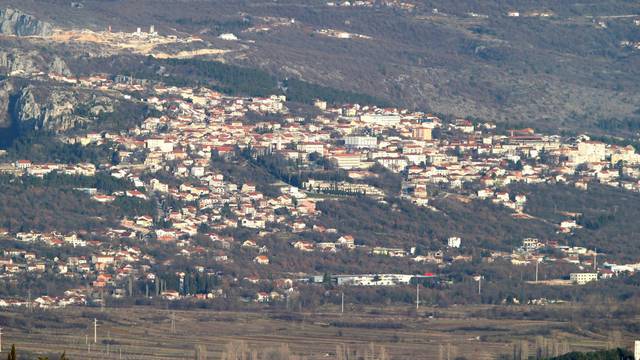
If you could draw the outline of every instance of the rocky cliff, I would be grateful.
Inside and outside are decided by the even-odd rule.
[[[12,120],[10,114],[10,109],[11,95],[14,89],[13,84],[9,81],[2,81],[0,84],[0,132],[4,132],[8,131],[12,124]]]
[[[102,113],[114,112],[115,101],[109,97],[70,89],[58,88],[43,88],[32,85],[28,85],[19,91],[15,98],[15,103],[12,107],[13,111],[12,120],[19,132],[25,132],[33,130],[43,130],[58,133],[85,126]]]
[[[0,34],[20,36],[49,36],[52,34],[53,26],[49,23],[41,21],[30,15],[26,14],[19,10],[12,9],[6,8],[8,9],[0,9]]]
[[[6,74],[32,74],[41,72],[61,74],[67,76],[72,75],[65,61],[59,57],[54,55],[44,55],[40,52],[36,50],[24,50],[16,47],[14,48],[8,48],[0,49],[0,73],[6,72]]]
[[[50,134],[59,134],[67,132],[106,131],[119,131],[131,128],[141,123],[148,112],[147,107],[143,104],[123,98],[115,94],[96,90],[91,90],[57,83],[27,80],[23,78],[11,78],[0,81],[0,147],[8,146],[18,137],[36,132],[42,132]]]

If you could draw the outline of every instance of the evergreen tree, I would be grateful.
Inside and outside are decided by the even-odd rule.
[[[16,350],[15,348],[15,344],[12,344],[12,346],[7,358],[7,360],[17,360]]]

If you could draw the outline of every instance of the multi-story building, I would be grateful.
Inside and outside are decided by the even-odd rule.
[[[378,144],[378,138],[371,136],[348,136],[344,138],[345,146],[352,148],[376,148]]]
[[[432,140],[432,128],[427,127],[423,126],[419,126],[412,129],[412,136],[414,139],[423,140]]]
[[[366,124],[378,125],[385,126],[396,126],[400,124],[401,118],[399,115],[372,114],[371,114],[365,114],[360,116],[360,120]]]
[[[571,273],[570,276],[570,281],[578,285],[583,285],[589,282],[598,280],[598,274],[596,273]]]
[[[324,144],[320,142],[302,142],[298,144],[297,143],[296,149],[299,151],[309,154],[314,153],[324,154]]]
[[[336,162],[337,166],[342,169],[349,169],[360,168],[362,165],[361,158],[361,154],[356,154],[350,153],[352,154],[337,154],[333,155],[331,159]]]

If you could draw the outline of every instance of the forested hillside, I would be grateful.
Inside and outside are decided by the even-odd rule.
[[[556,237],[572,246],[586,246],[590,248],[597,248],[599,252],[616,255],[629,259],[634,259],[639,255],[636,234],[640,234],[639,224],[636,220],[640,215],[637,204],[640,198],[637,193],[600,185],[593,184],[587,192],[583,191],[571,186],[561,185],[521,185],[513,186],[511,190],[526,194],[529,200],[526,207],[528,213],[547,220],[553,224],[558,224],[563,220],[570,218],[567,214],[577,213],[577,222],[583,228],[568,236],[559,235]]]
[[[127,182],[115,180],[109,176],[103,175],[92,177],[82,177],[54,175],[47,176],[43,179],[28,177],[16,179],[10,176],[3,175],[0,179],[0,228],[13,232],[28,231],[61,231],[65,232],[104,229],[118,224],[121,218],[153,214],[155,209],[155,204],[150,201],[122,197],[109,204],[101,204],[91,199],[86,193],[76,190],[76,188],[92,188],[108,192],[130,189],[131,185]]]

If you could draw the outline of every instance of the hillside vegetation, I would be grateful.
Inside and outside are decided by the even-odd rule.
[[[102,31],[110,24],[117,31],[134,31],[136,26],[156,25],[161,33],[185,33],[196,34],[216,47],[230,50],[224,56],[225,62],[265,70],[281,79],[294,77],[305,82],[372,96],[396,104],[443,113],[520,123],[524,122],[551,129],[590,130],[597,132],[618,132],[618,126],[596,126],[601,119],[624,123],[637,118],[640,99],[637,79],[640,75],[640,51],[620,45],[622,41],[640,41],[640,27],[633,24],[634,14],[640,14],[640,5],[636,2],[589,0],[585,2],[509,1],[434,1],[416,2],[413,12],[384,6],[343,8],[327,6],[325,1],[214,1],[164,2],[159,6],[152,0],[112,2],[84,1],[82,7],[72,8],[63,2],[6,0],[7,5],[19,7],[30,13],[64,27],[86,27]],[[318,29],[331,29],[364,35],[370,38],[337,39],[318,34]],[[240,38],[239,42],[226,42],[216,39],[223,32],[232,32]],[[193,76],[202,76],[201,66],[192,62]],[[244,31],[257,26],[265,26],[270,30],[263,32]],[[342,97],[338,100],[365,102],[366,98]],[[313,91],[308,97],[331,94],[326,91]],[[509,11],[519,11],[520,17],[507,17]],[[252,79],[259,79],[263,76],[253,72]],[[544,12],[548,17],[532,16]]]
[[[553,224],[559,224],[561,220],[565,220],[569,218],[565,213],[578,213],[577,223],[583,227],[570,236],[559,235],[555,236],[570,245],[597,248],[598,252],[615,255],[628,260],[634,260],[639,255],[637,237],[640,232],[640,225],[636,220],[640,215],[640,211],[637,206],[640,196],[636,193],[607,186],[593,184],[587,192],[569,186],[561,185],[519,185],[511,188],[516,191],[527,195],[528,199],[525,211],[533,215],[547,220]]]

